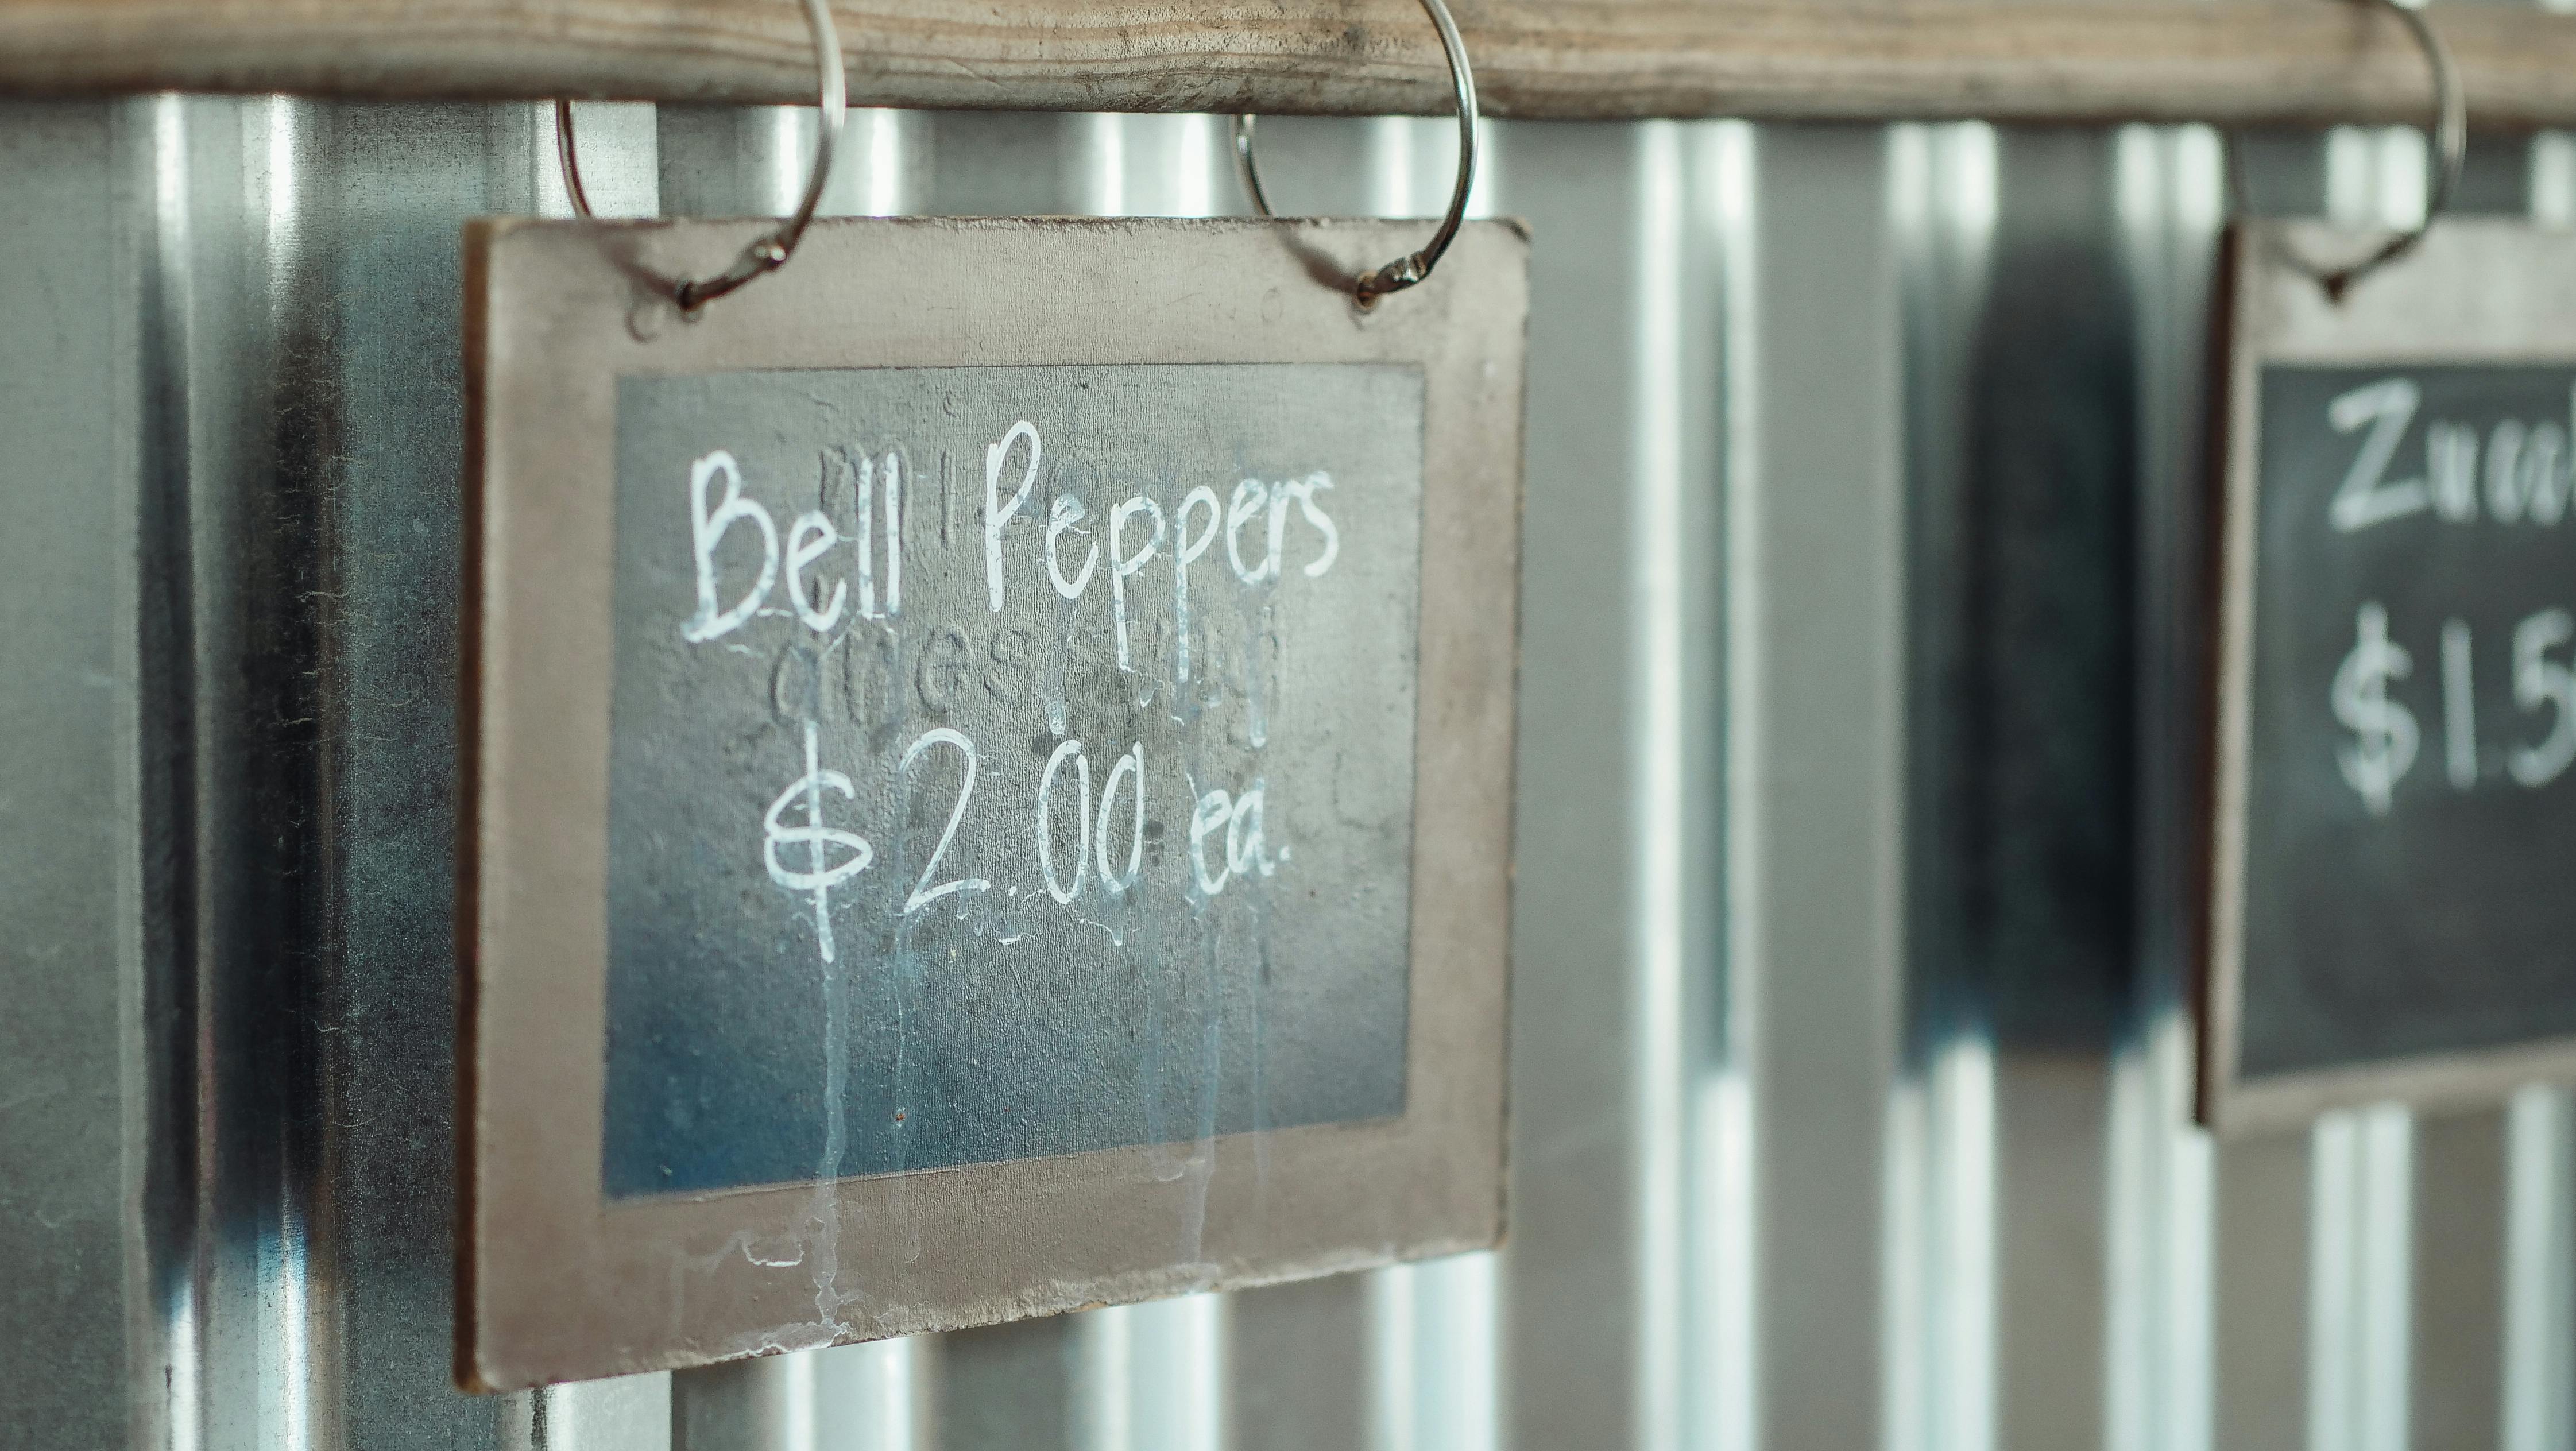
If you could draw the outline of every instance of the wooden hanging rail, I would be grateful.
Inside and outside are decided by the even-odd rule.
[[[1488,114],[1515,118],[1733,117],[1865,120],[1978,116],[2025,121],[2204,120],[2243,124],[2418,119],[2429,101],[2427,66],[2395,20],[2353,0],[1457,0]],[[803,18],[789,0],[0,0],[0,90],[24,94],[162,90],[280,91],[348,97],[496,99],[564,96],[788,103],[809,98],[812,73]],[[1432,114],[1450,97],[1434,32],[1412,0],[838,0],[853,103],[938,108]],[[2431,19],[2457,55],[2475,123],[2504,128],[2576,125],[2576,19],[2508,5],[2435,5]]]

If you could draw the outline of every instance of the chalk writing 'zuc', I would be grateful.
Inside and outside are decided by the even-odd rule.
[[[2555,420],[2502,419],[2482,439],[2474,425],[2435,418],[2423,430],[2423,469],[2406,468],[2400,449],[2423,402],[2422,388],[2414,379],[2400,376],[2380,380],[2336,396],[2328,405],[2328,422],[2338,433],[2362,435],[2359,445],[2327,509],[2336,532],[2349,533],[2429,511],[2445,523],[2471,523],[2484,516],[2500,524],[2554,525],[2576,511],[2576,475],[2572,475],[2568,428]],[[2570,396],[2570,417],[2576,417],[2576,396]]]

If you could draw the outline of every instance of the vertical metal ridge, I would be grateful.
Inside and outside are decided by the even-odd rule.
[[[2304,1401],[2311,1327],[2307,1318],[2310,1139],[2302,1134],[2222,1141],[2216,1145],[2211,1356],[2214,1414],[2213,1443],[2221,1447],[2308,1445]]]
[[[137,694],[133,749],[139,770],[137,879],[129,908],[137,950],[128,1132],[136,1210],[128,1244],[135,1443],[193,1451],[201,1444],[203,1382],[198,1331],[201,1143],[198,1096],[197,805],[194,574],[190,553],[189,451],[190,183],[186,103],[174,94],[124,101],[118,111],[123,170],[143,181],[121,231],[131,239],[141,291],[131,321],[137,379],[134,427],[120,432],[137,488],[136,607],[128,639]]]
[[[1976,372],[2002,203],[2001,138],[1990,124],[1897,125],[1889,133],[1889,229],[1898,264],[1903,341],[1908,620],[1902,636],[1911,698],[1907,712],[1906,935],[1904,1052],[1886,1114],[1883,1234],[1887,1301],[1882,1327],[1885,1444],[1924,1451],[1987,1451],[1994,1445],[1998,1349],[1996,1334],[1996,1075],[1988,1003],[1958,980],[1966,944],[1945,893],[1929,885],[1928,872],[1966,825],[1940,762],[1967,757],[1977,743],[1963,739],[1946,683],[1960,648],[1948,620],[1962,609],[1952,577],[1965,542],[1953,533],[1979,529],[1969,485],[1978,466],[1972,434],[1983,379]]]
[[[1627,606],[1632,832],[1630,902],[1636,932],[1631,1083],[1638,1183],[1634,1191],[1638,1317],[1635,1369],[1640,1451],[1680,1451],[1685,1270],[1681,1230],[1684,1134],[1686,817],[1690,776],[1685,744],[1687,683],[1685,581],[1692,541],[1686,523],[1683,436],[1685,188],[1683,134],[1678,122],[1643,125],[1638,150],[1637,303],[1632,326],[1637,384],[1631,463],[1636,497],[1626,549],[1632,594]]]
[[[2508,1143],[2505,1117],[2489,1109],[2428,1114],[2414,1123],[2412,1152],[2411,1285],[2403,1320],[2411,1366],[2404,1444],[2421,1447],[2501,1445],[2502,1403],[2499,1395],[2510,1287],[2508,1229]]]
[[[1738,658],[1727,728],[1738,736],[1730,854],[1760,854],[1758,886],[1728,910],[1757,917],[1734,939],[1753,950],[1730,961],[1730,992],[1753,1013],[1763,1039],[1752,1066],[1755,1219],[1760,1231],[1759,1442],[1784,1448],[1868,1446],[1885,1438],[1885,1117],[1895,1076],[1904,955],[1905,545],[1902,339],[1897,261],[1891,242],[1888,132],[1780,126],[1761,131],[1755,247],[1764,317],[1747,367],[1764,402],[1758,465],[1728,485],[1736,498],[1734,559],[1751,562],[1752,579],[1734,593],[1728,640]]]
[[[1366,1428],[1352,1443],[1377,1451],[1495,1451],[1499,1444],[1496,1323],[1498,1318],[1496,1256],[1482,1252],[1393,1267],[1367,1275],[1367,1339],[1372,1350],[1362,1381],[1369,1412]]]
[[[300,159],[310,115],[297,103],[278,100],[191,104],[213,133],[190,165],[209,185],[191,189],[194,266],[217,304],[190,348],[187,386],[202,423],[189,437],[200,712],[198,811],[201,1054],[203,1319],[209,1355],[207,1440],[213,1447],[310,1445],[313,1389],[302,1265],[319,1153],[316,1046],[309,1030],[322,913],[311,815],[321,783],[320,636],[312,599],[323,586],[312,429],[320,404],[299,398],[293,294],[300,285]]]
[[[2106,1307],[2102,1444],[2110,1451],[2203,1451],[2211,1444],[2213,1152],[2208,1136],[2192,1123],[2194,1052],[2188,993],[2198,828],[2190,813],[2199,771],[2203,620],[2200,561],[2208,544],[2201,421],[2206,398],[2212,268],[2226,202],[2220,137],[2206,127],[2122,127],[2114,157],[2118,244],[2136,329],[2139,582],[2137,775],[2140,784],[2137,984],[2113,1043],[2106,1137]]]
[[[0,660],[13,684],[0,700],[10,751],[0,767],[7,869],[0,873],[0,978],[9,1007],[0,1016],[0,1342],[11,1347],[12,1377],[0,1389],[0,1426],[35,1428],[66,1443],[108,1444],[158,1425],[153,1395],[174,1345],[164,1313],[185,1273],[178,1257],[138,1237],[185,1230],[189,1172],[182,1143],[190,1114],[154,1055],[185,1034],[184,999],[170,993],[168,941],[137,915],[161,898],[173,863],[167,771],[172,748],[157,717],[171,618],[158,584],[138,567],[168,545],[156,440],[142,432],[159,407],[158,262],[155,137],[149,112],[127,102],[0,103],[0,183],[12,200],[0,232],[19,260],[0,286],[17,345],[0,363],[0,428],[12,467],[12,526],[0,544]]]
[[[1496,201],[1532,223],[1531,297],[1523,556],[1512,959],[1510,1233],[1502,1259],[1504,1443],[1518,1447],[1637,1446],[1649,1432],[1639,1397],[1642,1251],[1636,1046],[1641,938],[1635,911],[1637,796],[1632,547],[1638,512],[1639,378],[1636,373],[1643,134],[1634,127],[1506,127],[1510,182]]]
[[[2576,1442],[2576,1098],[2567,1089],[2535,1086],[2518,1094],[2509,1111],[2503,1285],[2501,1412],[2503,1451],[2560,1451]]]
[[[2396,1451],[2409,1443],[2408,1411],[2414,1119],[2404,1108],[2390,1106],[2329,1114],[2320,1120],[2311,1137],[2308,1406],[2307,1443],[2314,1451]]]
[[[1751,456],[1759,430],[1749,430],[1740,453],[1729,429],[1747,421],[1750,378],[1726,347],[1754,335],[1750,280],[1752,131],[1739,123],[1652,123],[1642,129],[1638,150],[1635,313],[1634,512],[1629,522],[1632,850],[1637,866],[1628,888],[1636,945],[1631,1062],[1636,1173],[1638,1446],[1680,1448],[1748,1434],[1750,1422],[1718,1398],[1749,1395],[1749,1355],[1749,1122],[1732,1032],[1725,938],[1728,620],[1728,492],[1732,469]]]
[[[1735,624],[1754,577],[1743,544],[1763,440],[1758,370],[1751,366],[1760,337],[1756,130],[1747,122],[1715,122],[1692,128],[1694,183],[1715,325],[1702,370],[1717,395],[1706,508],[1718,578],[1698,604],[1706,625],[1701,668],[1707,671],[1696,778],[1704,815],[1692,843],[1698,860],[1689,877],[1697,903],[1690,931],[1699,947],[1686,1009],[1698,1032],[1689,1103],[1688,1259],[1690,1292],[1684,1373],[1687,1443],[1698,1451],[1752,1451],[1760,1421],[1757,1316],[1760,1296],[1753,1080],[1758,1022],[1753,1002],[1735,983],[1735,964],[1749,959],[1738,932],[1760,854],[1738,839],[1733,805],[1752,791],[1742,733],[1750,714],[1733,708],[1747,637]]]
[[[1709,1446],[1744,1451],[1765,1443],[1762,1389],[1766,1342],[1760,1328],[1767,1287],[1759,1247],[1766,1229],[1757,1169],[1766,1148],[1757,1137],[1760,1117],[1753,1093],[1762,1076],[1765,1038],[1752,973],[1767,951],[1766,914],[1755,908],[1767,895],[1764,794],[1768,744],[1761,713],[1750,707],[1770,664],[1758,629],[1765,581],[1762,493],[1755,485],[1762,455],[1760,371],[1753,366],[1758,321],[1750,320],[1729,329],[1729,417],[1745,424],[1729,428],[1726,486],[1726,762],[1725,919],[1728,1071],[1718,1090],[1724,1112],[1710,1112],[1704,1123],[1732,1125],[1741,1160],[1718,1201],[1734,1209],[1742,1240],[1741,1305],[1722,1324],[1737,1355],[1720,1358],[1720,1367],[1735,1367],[1738,1412],[1714,1407],[1708,1418],[1725,1433],[1709,1437]],[[1739,270],[1744,292],[1759,296],[1754,279],[1762,266],[1749,238]],[[1759,237],[1759,221],[1748,216],[1745,230]]]

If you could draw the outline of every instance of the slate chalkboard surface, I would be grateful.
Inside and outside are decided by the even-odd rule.
[[[2576,1034],[2576,667],[2576,510],[2569,501],[2569,434],[2576,365],[2265,369],[2248,835],[2242,1063],[2248,1077]]]
[[[2224,1128],[2293,1124],[2326,1107],[2379,1100],[2472,1100],[2576,1067],[2576,421],[2576,237],[2509,224],[2444,222],[2419,251],[2334,301],[2286,260],[2282,242],[2309,256],[2353,255],[2367,240],[2305,223],[2243,228],[2235,247],[2211,950],[2202,1109]]]
[[[612,1196],[884,1173],[1394,1114],[1403,1109],[1422,419],[1420,370],[1383,364],[762,370],[623,380],[618,397],[606,1183]]]

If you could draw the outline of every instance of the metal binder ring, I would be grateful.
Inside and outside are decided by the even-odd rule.
[[[2390,9],[2408,27],[2430,63],[2435,83],[2435,121],[2427,133],[2440,159],[2421,222],[2357,261],[2332,268],[2305,257],[2283,243],[2278,251],[2290,266],[2320,283],[2330,298],[2338,300],[2353,283],[2418,246],[2447,207],[2462,172],[2465,157],[2467,114],[2465,94],[2451,53],[2417,8],[2399,0],[2374,0]],[[2228,134],[2228,173],[2234,207],[2241,216],[2254,214],[2244,167],[2232,132]]]
[[[1358,277],[1353,292],[1363,307],[1372,306],[1378,298],[1424,281],[1450,244],[1463,221],[1475,173],[1480,121],[1471,65],[1462,40],[1444,0],[1420,0],[1440,34],[1453,83],[1460,134],[1456,179],[1447,212],[1429,242],[1420,250]],[[1234,120],[1234,148],[1239,176],[1259,216],[1274,217],[1259,179],[1253,153],[1255,115],[1239,113]]]
[[[813,219],[831,171],[836,144],[845,122],[846,88],[844,61],[827,0],[802,0],[816,50],[822,124],[801,199],[794,214],[773,231],[750,244],[727,271],[705,280],[679,279],[672,283],[671,296],[683,313],[690,313],[786,263]],[[593,217],[579,173],[570,101],[555,102],[559,163],[573,210],[582,221]]]

